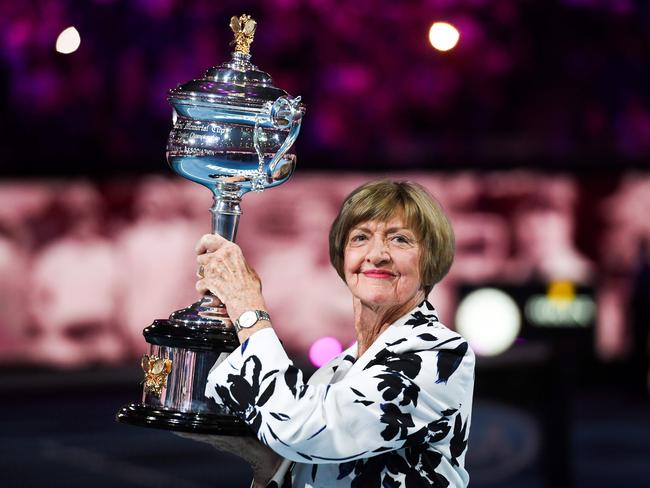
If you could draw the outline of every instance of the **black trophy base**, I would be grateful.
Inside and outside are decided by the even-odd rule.
[[[133,403],[120,409],[116,416],[117,422],[133,425],[181,432],[217,435],[240,436],[253,436],[252,431],[243,421],[236,417],[228,415],[189,413],[157,408],[138,403]]]

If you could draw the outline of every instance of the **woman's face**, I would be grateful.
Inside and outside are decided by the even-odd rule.
[[[415,233],[404,224],[402,216],[398,214],[387,221],[369,221],[361,223],[351,229],[346,243],[344,255],[344,272],[347,285],[354,297],[358,298],[362,304],[373,307],[399,307],[413,301],[417,296],[417,300],[423,299],[425,295],[418,296],[422,289],[420,278],[420,248]]]

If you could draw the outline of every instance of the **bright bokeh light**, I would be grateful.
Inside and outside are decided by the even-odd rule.
[[[63,54],[70,54],[74,52],[79,48],[81,40],[80,35],[76,28],[71,26],[62,31],[59,35],[56,41],[56,51]]]
[[[459,31],[452,25],[445,22],[434,22],[429,31],[429,41],[434,48],[440,51],[448,51],[455,47],[459,41],[460,35]]]
[[[457,331],[466,338],[474,351],[478,354],[484,356],[495,356],[507,350],[514,342],[518,335],[521,328],[521,314],[515,301],[503,291],[492,288],[483,288],[470,293],[461,301],[456,314],[456,323]]]
[[[547,292],[547,298],[559,302],[569,302],[574,299],[576,295],[575,286],[572,282],[568,281],[554,281],[549,284]]]
[[[332,337],[324,337],[315,341],[310,348],[309,355],[310,360],[315,366],[320,367],[328,363],[329,361],[342,352],[342,345],[338,340]]]

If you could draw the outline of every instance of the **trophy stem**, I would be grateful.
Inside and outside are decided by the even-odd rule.
[[[241,198],[238,193],[227,191],[223,191],[214,193],[214,203],[210,210],[212,214],[212,234],[218,234],[233,242],[235,241],[239,220],[242,213],[240,205]]]
[[[212,234],[218,234],[232,242],[236,241],[235,240],[240,217],[242,211],[240,205],[241,198],[238,187],[228,184],[223,184],[214,190],[214,203],[210,210],[212,217]],[[209,293],[193,305],[199,309],[198,315],[205,319],[221,321],[225,325],[232,325],[225,307],[218,298]]]

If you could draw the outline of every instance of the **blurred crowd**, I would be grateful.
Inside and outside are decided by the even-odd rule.
[[[147,351],[141,329],[196,300],[194,244],[202,234],[209,232],[211,196],[208,190],[179,178],[154,175],[131,180],[26,182],[17,181],[0,183],[0,359],[3,363],[42,364],[67,367],[119,362]],[[436,195],[450,213],[457,237],[457,256],[449,276],[433,290],[432,299],[446,324],[453,326],[459,286],[502,283],[520,285],[565,280],[595,288],[598,307],[596,351],[606,360],[627,355],[635,345],[633,305],[648,276],[650,232],[650,176],[630,173],[615,181],[579,180],[569,175],[516,172],[433,174],[398,174],[397,178],[417,180]],[[323,336],[334,336],[344,345],[353,342],[349,294],[329,263],[327,235],[342,199],[370,176],[361,173],[342,177],[329,174],[297,175],[288,185],[244,197],[238,242],[263,280],[265,296],[276,326],[288,347],[303,357],[312,343]]]
[[[650,69],[647,62],[650,3],[639,0],[564,0],[552,3],[514,0],[421,0],[409,3],[386,0],[279,0],[230,2],[163,0],[33,0],[0,4],[0,109],[5,116],[0,121],[0,135],[4,149],[3,172],[26,174],[30,171],[81,173],[133,170],[158,171],[171,121],[166,91],[227,60],[231,51],[228,18],[247,11],[259,21],[252,61],[272,74],[277,85],[304,99],[310,111],[298,143],[301,166],[321,169],[372,170],[414,170],[433,166],[538,164],[586,168],[643,163],[650,155]],[[453,52],[439,53],[426,41],[430,24],[438,19],[454,23],[462,39]],[[53,51],[58,33],[72,24],[81,32],[81,47],[69,56]]]

